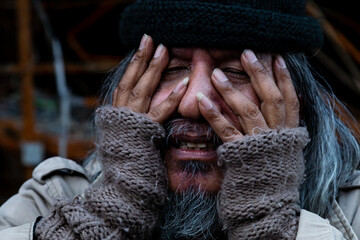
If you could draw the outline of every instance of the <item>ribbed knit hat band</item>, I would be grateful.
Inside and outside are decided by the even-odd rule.
[[[120,31],[121,39],[127,47],[137,47],[144,32],[151,36],[156,44],[161,43],[169,47],[198,46],[205,47],[242,49],[249,48],[257,51],[274,52],[282,52],[286,51],[299,52],[303,51],[308,52],[321,48],[323,37],[322,30],[317,20],[305,15],[305,0],[239,0],[235,1],[217,0],[172,0],[141,0],[131,5],[123,12],[120,24]]]

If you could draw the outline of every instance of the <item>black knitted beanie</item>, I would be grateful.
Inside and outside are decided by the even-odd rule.
[[[244,49],[248,48],[256,51],[271,52],[311,52],[321,47],[323,38],[322,30],[317,20],[305,15],[305,0],[139,0],[126,8],[122,15],[120,23],[120,33],[123,43],[128,47],[137,47],[144,32],[154,39],[155,44],[162,43],[168,47],[176,47],[195,46],[219,48]]]

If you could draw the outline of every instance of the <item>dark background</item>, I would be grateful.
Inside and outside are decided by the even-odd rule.
[[[24,141],[39,141],[44,147],[44,158],[58,155],[57,145],[59,110],[59,101],[52,63],[51,45],[45,33],[43,24],[34,8],[32,0],[0,0],[0,7],[0,182],[0,204],[16,192],[21,184],[30,177],[33,166],[21,163],[21,146]],[[54,34],[61,42],[66,69],[67,84],[72,96],[81,103],[72,105],[71,141],[68,148],[68,157],[81,162],[93,148],[91,131],[92,113],[96,106],[100,87],[109,72],[122,58],[126,52],[120,41],[118,33],[118,23],[122,10],[132,1],[116,0],[41,0]],[[360,92],[360,77],[359,73],[360,57],[359,49],[360,31],[360,23],[357,8],[351,0],[336,1],[316,0],[309,3],[309,14],[312,15],[315,8],[321,15],[325,34],[324,46],[318,54],[310,59],[315,68],[326,80],[335,93],[359,120],[360,103],[358,99]],[[20,58],[25,55],[20,46],[20,24],[19,12],[27,10],[29,17],[26,28],[31,34],[25,41],[30,47],[29,61],[21,64]],[[31,86],[24,85],[24,75],[31,71]],[[26,107],[31,110],[31,114],[24,113]],[[32,127],[33,131],[28,131],[27,125]],[[30,5],[26,8],[26,2]]]

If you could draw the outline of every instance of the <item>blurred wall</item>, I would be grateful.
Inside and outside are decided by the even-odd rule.
[[[65,152],[66,156],[79,162],[83,161],[93,149],[92,114],[96,107],[100,86],[110,70],[120,61],[126,52],[120,41],[118,34],[118,22],[122,11],[131,1],[115,0],[0,0],[0,7],[0,129],[0,204],[16,192],[22,182],[31,177],[32,168],[41,160],[59,154],[61,127],[61,98],[57,84],[56,72],[53,65],[53,53],[49,33],[58,40],[61,45],[66,75],[66,83],[70,97],[70,119]],[[323,0],[309,1],[308,9],[309,15],[321,16],[325,34],[324,48],[311,61],[315,67],[326,79],[335,92],[347,105],[356,117],[360,120],[359,81],[360,52],[359,54],[360,27],[353,3],[349,0],[334,3]],[[37,1],[47,17],[47,21],[42,20],[41,14],[34,5]]]

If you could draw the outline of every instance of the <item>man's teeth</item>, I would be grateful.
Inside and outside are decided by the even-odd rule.
[[[191,150],[201,150],[206,151],[213,150],[215,149],[215,145],[212,143],[196,143],[184,142],[180,142],[180,149]]]

